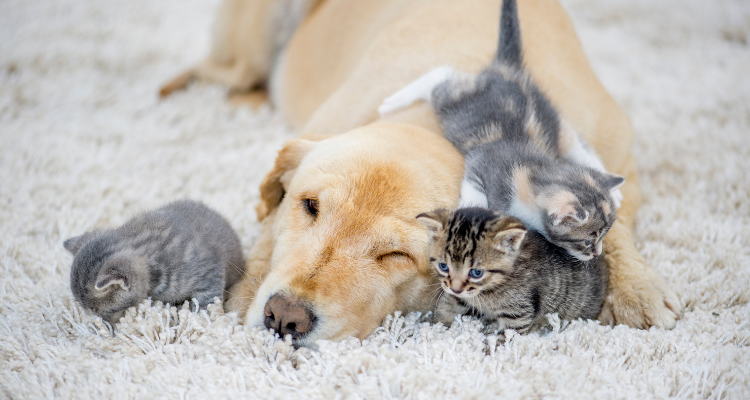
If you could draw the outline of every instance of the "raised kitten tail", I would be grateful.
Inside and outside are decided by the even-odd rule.
[[[520,68],[522,64],[522,50],[520,28],[520,23],[518,17],[516,0],[503,0],[500,22],[500,28],[497,53],[496,58],[497,62],[505,63]]]

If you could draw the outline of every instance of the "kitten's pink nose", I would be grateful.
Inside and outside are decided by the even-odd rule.
[[[462,282],[458,282],[452,281],[450,287],[452,291],[456,294],[460,294],[463,290],[462,291],[463,287]]]

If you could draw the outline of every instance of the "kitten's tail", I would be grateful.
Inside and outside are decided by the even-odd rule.
[[[522,51],[520,27],[520,23],[517,10],[516,0],[503,0],[500,23],[498,47],[496,57],[496,61],[520,67],[522,63]]]

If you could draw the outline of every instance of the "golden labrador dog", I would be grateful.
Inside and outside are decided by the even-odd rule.
[[[274,104],[302,135],[286,144],[260,188],[261,202],[256,209],[263,228],[249,255],[246,280],[234,287],[227,308],[239,312],[248,324],[270,327],[304,345],[319,339],[338,339],[352,335],[363,339],[394,311],[429,311],[434,305],[431,295],[436,287],[425,258],[427,234],[416,222],[415,215],[439,207],[456,207],[463,170],[461,156],[444,138],[430,105],[417,104],[383,118],[376,111],[382,100],[437,66],[446,65],[460,71],[477,72],[489,63],[496,48],[501,0],[228,0],[219,11],[211,55],[202,63],[162,87],[162,96],[185,86],[191,78],[217,81],[230,86],[236,92],[267,84]],[[555,0],[519,0],[525,66],[567,121],[594,147],[610,171],[626,177],[618,220],[605,238],[604,250],[610,273],[608,292],[599,320],[608,324],[626,324],[633,327],[674,327],[682,309],[678,297],[644,261],[633,244],[633,223],[640,201],[636,164],[631,152],[633,133],[628,117],[605,90],[592,71],[568,16]]]

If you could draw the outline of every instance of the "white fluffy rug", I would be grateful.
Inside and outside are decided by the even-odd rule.
[[[269,108],[256,113],[226,104],[223,88],[201,84],[159,103],[155,95],[160,83],[207,52],[209,26],[216,1],[1,0],[0,13],[0,398],[218,398],[222,397],[375,398],[665,398],[750,398],[750,21],[750,3],[744,0],[611,0],[565,0],[595,69],[607,88],[632,116],[638,136],[634,149],[640,163],[644,204],[638,216],[637,245],[647,260],[679,294],[687,309],[674,331],[603,327],[594,322],[576,323],[543,335],[516,336],[497,347],[479,332],[477,322],[468,319],[449,328],[416,322],[416,315],[391,317],[366,341],[321,342],[319,351],[297,350],[263,330],[243,328],[234,314],[198,313],[145,303],[128,313],[113,337],[96,317],[86,314],[73,300],[67,283],[71,259],[61,241],[95,226],[116,226],[135,213],[181,197],[200,199],[230,218],[248,251],[258,231],[254,208],[258,195],[257,188],[282,142],[293,135]],[[180,322],[170,327],[170,315]]]

